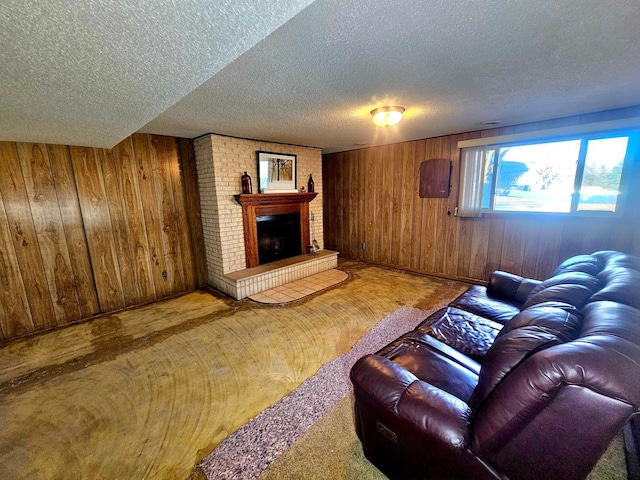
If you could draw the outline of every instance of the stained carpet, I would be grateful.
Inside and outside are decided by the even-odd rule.
[[[436,310],[447,304],[446,300],[429,311],[404,306],[387,316],[360,339],[349,351],[321,367],[317,374],[303,382],[301,386],[269,408],[262,412],[248,423],[231,435],[197,466],[197,472],[202,478],[243,480],[256,478],[282,453],[288,449],[296,439],[351,391],[352,387],[348,378],[351,367],[362,356],[376,351],[398,336],[412,329]]]
[[[404,305],[426,310],[442,300],[450,300],[466,288],[465,284],[350,262],[340,262],[339,267],[350,273],[350,279],[333,288],[285,306],[256,304],[250,300],[236,302],[216,293],[196,292],[141,308],[104,316],[91,321],[0,345],[0,479],[146,479],[186,479],[197,464],[234,431],[285,396],[318,371],[321,366],[345,352],[385,316]]]
[[[290,394],[262,412],[234,433],[198,464],[192,475],[192,479],[283,480],[382,480],[387,478],[365,458],[354,428],[352,385],[349,380],[349,372],[354,362],[365,354],[374,352],[402,334],[410,330],[440,307],[446,305],[446,301],[428,311],[403,306],[387,316],[360,339],[351,350],[322,366],[316,375],[308,379]],[[622,438],[619,434],[586,480],[623,480],[627,478]]]

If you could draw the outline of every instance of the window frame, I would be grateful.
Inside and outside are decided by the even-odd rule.
[[[511,141],[487,144],[485,156],[492,150],[494,156],[491,187],[489,203],[489,208],[482,207],[482,216],[498,218],[503,216],[558,217],[564,218],[571,217],[595,217],[615,219],[624,217],[628,202],[631,173],[633,169],[633,163],[638,161],[638,147],[640,143],[640,130],[633,128],[626,128],[606,131],[590,132],[544,137],[539,137],[528,140]],[[494,210],[495,196],[498,180],[498,160],[500,148],[559,142],[572,140],[580,140],[580,144],[570,208],[569,212],[534,211],[530,210]],[[623,162],[621,175],[615,211],[583,210],[578,210],[580,190],[584,176],[584,171],[586,164],[587,148],[589,140],[594,140],[619,137],[628,137],[627,146]],[[487,160],[487,169],[489,164]]]

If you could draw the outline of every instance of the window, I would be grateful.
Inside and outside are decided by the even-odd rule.
[[[559,140],[539,140],[535,143],[527,143],[492,145],[486,147],[482,194],[482,209],[486,212],[536,212],[559,213],[590,212],[618,212],[623,181],[623,169],[631,141],[631,135],[626,133],[605,135],[587,135]]]

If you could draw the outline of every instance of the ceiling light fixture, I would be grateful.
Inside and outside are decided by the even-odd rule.
[[[389,126],[397,124],[402,120],[403,113],[405,110],[405,108],[398,106],[385,106],[374,109],[370,112],[373,117],[373,121],[375,125],[382,126]]]

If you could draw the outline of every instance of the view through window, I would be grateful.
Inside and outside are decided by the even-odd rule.
[[[622,173],[630,136],[619,134],[606,137],[586,137],[526,144],[491,146],[487,148],[482,201],[483,210],[499,212],[517,211],[534,212],[567,213],[581,211],[616,212],[622,183]]]

